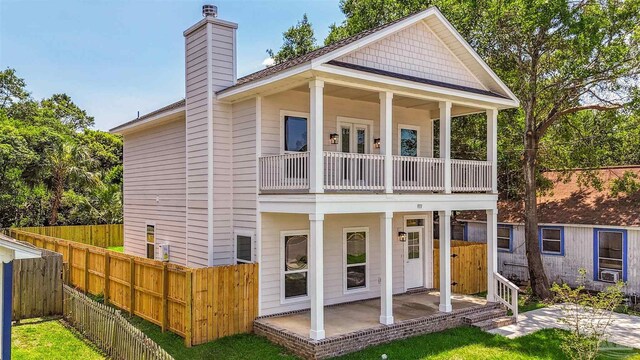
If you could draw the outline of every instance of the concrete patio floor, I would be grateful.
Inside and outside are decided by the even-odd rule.
[[[519,314],[517,324],[510,325],[494,329],[489,331],[490,333],[499,334],[510,338],[514,338],[532,333],[539,330],[547,328],[566,328],[566,326],[558,321],[562,314],[560,306],[556,305]],[[640,317],[630,315],[614,313],[612,322],[606,330],[607,340],[616,344],[640,349]]]
[[[324,311],[325,331],[327,337],[345,334],[360,330],[382,326],[379,322],[380,310],[380,298],[376,299],[366,300],[351,303],[326,306]],[[439,291],[394,295],[393,300],[393,314],[395,322],[438,314]],[[270,317],[260,320],[267,324],[282,328],[294,333],[305,337],[309,336],[310,324],[310,313],[307,311],[288,315]],[[453,310],[458,310],[478,306],[486,305],[486,299],[468,295],[452,295],[452,304]]]

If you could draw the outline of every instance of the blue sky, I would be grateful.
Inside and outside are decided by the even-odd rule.
[[[184,97],[184,42],[182,32],[201,18],[201,4],[212,3],[219,7],[219,18],[239,23],[237,36],[238,72],[241,76],[261,69],[268,48],[278,49],[282,41],[282,32],[299,20],[306,11],[316,31],[316,38],[320,44],[328,32],[328,25],[344,20],[337,0],[226,0],[204,1],[28,1],[0,0],[0,68],[13,67],[25,81],[34,98],[39,99],[61,92],[69,94],[80,107],[96,118],[96,128],[106,130],[135,117],[138,110],[142,114]]]

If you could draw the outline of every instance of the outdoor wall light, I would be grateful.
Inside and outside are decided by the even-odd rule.
[[[329,137],[330,139],[330,143],[333,144],[338,144],[339,139],[339,135],[336,133],[331,133]]]
[[[379,149],[380,149],[381,144],[380,143],[380,138],[374,138],[374,143],[373,141],[374,148]]]
[[[401,242],[406,242],[407,240],[407,233],[402,231],[398,232],[398,240]]]

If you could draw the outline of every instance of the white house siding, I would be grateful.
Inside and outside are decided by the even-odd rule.
[[[161,244],[166,242],[170,244],[170,261],[185,265],[186,193],[185,160],[185,120],[181,119],[163,124],[144,131],[131,133],[124,136],[125,145],[124,150],[124,226],[125,252],[146,257],[146,223],[156,224],[156,243]]]
[[[232,151],[231,128],[231,105],[216,102],[214,92],[232,85],[235,81],[235,30],[231,24],[214,21],[211,23],[203,22],[200,27],[185,35],[186,57],[186,132],[187,180],[187,208],[188,266],[199,266],[227,264],[232,262],[231,220],[232,197],[232,180],[231,157]]]
[[[420,22],[374,43],[364,48],[355,51],[336,60],[353,64],[406,75],[434,80],[457,85],[480,89],[487,89],[478,80],[444,44],[425,23]]]
[[[350,214],[348,215],[326,215],[324,223],[324,297],[326,305],[376,297],[380,297],[380,214]],[[281,292],[282,270],[281,248],[282,244],[281,231],[298,230],[309,231],[309,215],[262,213],[262,237],[261,244],[262,248],[261,271],[262,298],[261,315],[267,315],[308,308],[311,303],[307,300],[291,303],[281,304]],[[369,276],[369,288],[365,291],[344,294],[343,229],[352,227],[369,227],[369,252],[368,256]],[[404,244],[393,238],[393,293],[404,293]],[[395,237],[396,229],[402,227],[404,214],[394,214],[393,227]],[[432,264],[432,256],[427,254],[427,262]]]
[[[282,125],[281,111],[309,112],[309,97],[308,93],[290,90],[262,98],[262,155],[281,154],[283,137],[281,133]],[[373,138],[380,138],[379,123],[379,104],[374,102],[358,101],[338,97],[324,96],[324,117],[323,138],[325,151],[338,151],[338,145],[329,145],[329,135],[337,132],[337,119],[339,116],[373,121],[372,135],[370,141],[371,153],[379,153],[378,149],[373,148]],[[419,152],[421,156],[432,156],[432,123],[429,111],[395,106],[393,110],[393,153],[398,154],[398,124],[416,126],[420,128]]]
[[[207,27],[204,26],[185,37],[186,58],[186,135],[187,203],[188,213],[187,217],[188,241],[187,266],[208,266],[208,201],[207,197],[208,181],[208,151],[209,107],[210,103],[208,86]]]
[[[550,281],[558,282],[563,281],[575,286],[577,282],[578,269],[583,268],[587,271],[588,286],[593,289],[600,290],[610,284],[593,280],[594,265],[593,261],[594,227],[590,226],[564,226],[564,256],[542,255],[545,269]],[[513,252],[498,252],[498,268],[500,273],[509,278],[528,281],[528,275],[525,244],[524,225],[516,224],[513,228]],[[640,229],[627,229],[627,267],[628,275],[626,291],[631,294],[640,294]],[[478,222],[468,222],[468,241],[486,242],[486,224]]]
[[[256,99],[250,99],[233,105],[233,222],[233,230],[239,230],[248,231],[255,234],[256,226],[256,203],[257,199],[256,186]]]

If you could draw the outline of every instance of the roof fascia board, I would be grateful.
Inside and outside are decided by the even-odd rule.
[[[242,85],[235,88],[227,89],[229,90],[224,89],[215,94],[218,100],[222,100],[265,85],[269,84],[269,83],[284,79],[288,77],[294,76],[309,70],[311,70],[311,63],[303,63],[303,64],[273,75],[259,80],[250,82],[245,85]]]
[[[312,66],[314,69],[333,59],[340,57],[388,36],[430,16],[439,12],[436,7],[431,7],[423,11],[415,14],[399,22],[381,30],[373,33],[349,44],[319,57],[311,60]]]
[[[336,75],[342,76],[353,77],[358,79],[380,83],[387,85],[401,87],[413,90],[429,92],[444,95],[444,97],[436,96],[421,96],[407,92],[395,91],[392,92],[410,97],[414,97],[437,101],[451,101],[451,99],[445,96],[453,96],[463,98],[470,101],[454,101],[461,105],[467,105],[472,107],[493,108],[504,109],[518,106],[518,102],[513,100],[472,93],[453,89],[449,89],[432,85],[416,83],[416,82],[379,75],[351,69],[346,69],[338,66],[327,64],[316,67],[316,70]],[[357,84],[349,83],[353,86],[357,86]]]
[[[516,102],[516,106],[519,106],[519,100],[515,95],[504,83],[486,63],[460,34],[442,14],[440,11],[436,11],[435,14],[436,18],[442,22],[443,24],[454,36],[472,56],[481,66],[496,82],[500,87],[509,97]]]
[[[610,225],[588,224],[566,223],[543,223],[541,222],[537,224],[540,226],[558,226],[565,227],[588,228],[592,228],[617,229],[621,229],[639,231],[640,227],[639,226],[617,225]],[[522,222],[513,222],[497,221],[498,224],[518,226],[523,226],[526,225]],[[458,221],[472,223],[478,223],[485,224],[487,220],[461,219],[457,219]]]
[[[164,112],[159,113],[140,121],[132,123],[131,124],[114,128],[109,131],[110,133],[119,134],[123,134],[131,131],[138,127],[149,123],[154,122],[163,118],[178,114],[186,111],[186,105],[177,108],[168,110]]]

